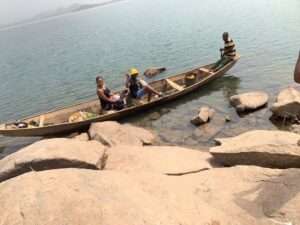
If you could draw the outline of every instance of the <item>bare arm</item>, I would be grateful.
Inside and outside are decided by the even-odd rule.
[[[299,54],[297,62],[295,68],[294,75],[294,79],[296,83],[300,83],[300,51]]]
[[[129,89],[129,80],[130,78],[128,74],[126,74],[125,77],[125,85],[126,89]]]
[[[104,94],[103,90],[99,90],[98,88],[97,93],[100,98],[101,99],[102,99],[108,102],[112,103],[116,102],[114,101],[109,98]]]

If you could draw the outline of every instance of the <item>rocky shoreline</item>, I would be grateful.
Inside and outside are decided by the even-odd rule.
[[[219,141],[221,145],[210,149],[211,153],[173,146],[155,146],[155,135],[151,132],[128,124],[122,125],[116,122],[94,123],[88,132],[71,138],[56,138],[39,141],[21,150],[6,157],[0,161],[0,209],[1,213],[0,224],[119,224],[206,224],[210,225],[237,224],[300,224],[299,208],[300,200],[300,181],[300,170],[294,167],[300,167],[300,157],[297,145],[300,135],[282,131],[255,131]]]
[[[207,152],[182,147],[157,145],[157,136],[154,132],[128,124],[120,124],[116,122],[93,123],[88,132],[63,138],[45,139],[34,143],[0,160],[0,224],[73,224],[138,225],[142,224],[211,225],[251,225],[300,224],[300,169],[300,149],[299,145],[300,135],[294,132],[282,131],[258,130],[242,133],[234,137],[216,139],[218,146],[212,147]],[[291,112],[297,114],[298,98],[293,89],[282,92],[286,97],[279,98],[271,109],[279,117],[288,117],[297,122],[297,116],[291,116]],[[240,111],[251,110],[265,106],[268,98],[264,93],[246,94],[232,98]],[[209,122],[213,117],[212,110],[203,107],[198,116],[197,125]],[[252,99],[261,96],[257,102]],[[294,125],[292,129],[297,130],[298,125]],[[246,97],[251,97],[248,102]]]

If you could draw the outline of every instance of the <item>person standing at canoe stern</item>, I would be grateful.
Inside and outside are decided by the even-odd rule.
[[[296,83],[300,83],[300,52],[299,50],[298,60],[297,60],[294,72],[294,79]]]
[[[234,41],[229,37],[229,33],[228,32],[224,32],[222,36],[223,38],[224,44],[224,48],[222,48],[220,49],[221,55],[221,59],[215,63],[215,64],[212,68],[212,70],[216,71],[228,63],[235,58],[236,54],[236,51]]]
[[[152,95],[156,95],[159,97],[163,96],[161,95],[163,94],[158,92],[150,86],[147,82],[143,80],[138,78],[139,74],[139,71],[135,68],[133,68],[129,70],[129,71],[126,75],[126,80],[125,85],[126,87],[129,91],[130,96],[135,99],[141,99],[144,95],[148,94],[148,101],[151,101]]]

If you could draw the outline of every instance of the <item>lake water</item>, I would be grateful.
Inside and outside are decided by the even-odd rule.
[[[274,125],[268,121],[269,112],[266,108],[241,119],[229,105],[227,98],[233,94],[251,90],[264,90],[269,93],[273,102],[277,92],[293,82],[292,75],[295,62],[300,46],[300,0],[254,0],[250,1],[230,0],[171,0],[129,0],[25,26],[0,31],[0,121],[12,120],[46,110],[79,102],[95,96],[95,74],[101,73],[111,88],[119,88],[123,86],[124,73],[131,67],[137,67],[142,71],[149,66],[164,66],[168,68],[167,72],[158,77],[164,77],[193,67],[213,62],[219,57],[219,48],[223,45],[221,37],[223,31],[228,31],[237,44],[237,48],[242,57],[238,64],[224,77],[215,81],[201,90],[166,106],[125,120],[125,122],[130,122],[157,130],[163,144],[178,144],[192,146],[196,148],[202,145],[211,145],[214,137],[229,136],[254,128],[275,129]],[[201,105],[210,105],[218,111],[215,121],[201,128],[195,128],[189,122]],[[5,155],[15,150],[20,146],[32,142],[31,138],[2,138],[0,140],[0,154]],[[233,121],[223,125],[223,115],[229,115]]]

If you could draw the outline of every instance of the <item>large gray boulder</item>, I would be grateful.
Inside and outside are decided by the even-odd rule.
[[[42,140],[24,148],[19,151],[8,156],[1,160],[0,161],[0,182],[31,171],[49,170],[63,168],[79,168],[94,169],[96,170],[104,168],[106,156],[104,146],[95,141],[88,142],[84,142],[77,140],[60,138],[54,139]]]
[[[268,100],[269,98],[267,93],[261,91],[257,91],[255,92],[251,92],[235,95],[230,97],[230,101],[231,105],[235,107],[238,112],[242,112],[253,111],[260,108],[264,106],[268,103]]]
[[[33,224],[54,225],[52,224],[77,225],[132,225],[149,224],[172,225],[184,224],[193,225],[205,224],[214,225],[220,224],[255,225],[300,224],[300,181],[300,170],[291,169],[287,170],[276,170],[254,167],[237,167],[235,168],[219,168],[182,176],[169,176],[146,172],[124,173],[120,171],[101,171],[78,169],[67,169],[28,173],[0,184],[0,224],[10,225]]]
[[[215,114],[215,110],[207,106],[204,106],[200,108],[198,115],[191,120],[191,123],[196,126],[198,126],[206,123],[210,121],[214,115]]]
[[[268,131],[259,130],[255,131],[251,131],[232,138],[215,139],[221,145],[210,149],[210,153],[214,156],[215,160],[225,166],[246,165],[253,165],[272,168],[300,168],[300,147],[296,146],[300,139],[300,135],[289,132],[281,131]]]
[[[151,67],[153,68],[149,68],[145,70],[144,75],[145,76],[149,78],[151,78],[167,70],[166,69],[165,67]]]
[[[298,119],[296,118],[300,116],[300,92],[294,88],[290,87],[281,91],[277,97],[276,101],[271,108],[272,113],[273,111],[273,116],[278,117],[280,117],[288,119]]]
[[[116,122],[110,121],[106,121],[108,122],[104,122],[96,123],[92,124],[88,132],[90,139],[98,141],[104,145],[110,147],[118,145],[125,145],[138,146],[149,145],[153,143],[155,138],[155,135],[149,131],[142,128],[137,127],[127,124],[122,125]]]

